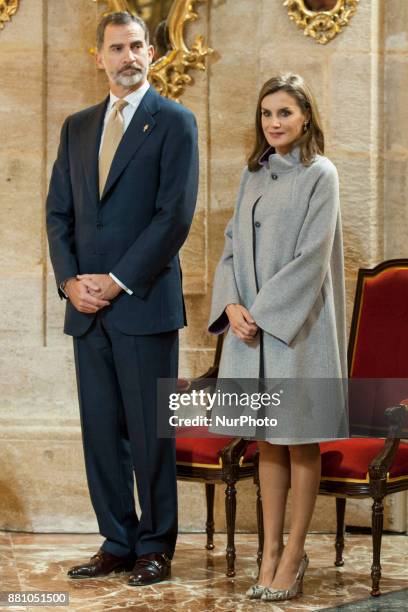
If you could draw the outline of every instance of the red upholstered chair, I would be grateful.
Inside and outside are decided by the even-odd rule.
[[[384,262],[372,269],[359,269],[348,351],[349,375],[349,400],[351,437],[347,440],[321,443],[322,465],[320,494],[336,496],[337,527],[335,566],[343,565],[345,507],[347,498],[372,498],[372,531],[373,561],[371,570],[372,586],[371,595],[380,595],[379,583],[381,576],[380,554],[383,525],[383,500],[386,495],[408,489],[408,444],[399,440],[408,437],[408,431],[403,429],[408,393],[408,259],[399,259]],[[368,383],[359,379],[378,379]],[[378,437],[361,437],[373,434],[377,432]],[[379,379],[397,379],[385,381]]]
[[[225,484],[225,500],[227,535],[226,559],[227,563],[227,577],[235,577],[235,560],[236,556],[235,547],[236,485],[237,481],[249,478],[253,478],[257,486],[257,516],[259,525],[261,508],[260,504],[259,483],[257,465],[257,444],[240,438],[218,436],[206,437],[206,431],[198,431],[196,427],[194,431],[195,437],[177,437],[176,444],[177,478],[181,480],[205,482],[207,506],[207,516],[206,525],[207,541],[206,548],[211,551],[214,547],[213,539],[214,533],[214,502],[215,484]],[[223,337],[219,336],[213,366],[202,376],[190,382],[179,379],[179,390],[188,391],[204,389],[208,387],[209,379],[217,379],[218,369],[221,354]],[[261,542],[258,551],[258,564],[260,558]]]

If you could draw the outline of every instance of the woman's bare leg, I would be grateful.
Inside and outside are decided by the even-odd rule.
[[[271,444],[267,442],[258,442],[260,455],[259,460],[259,473],[263,510],[264,534],[264,543],[262,561],[258,580],[258,584],[264,586],[270,586],[272,582],[283,548],[283,529],[286,503],[290,480],[290,457],[288,447]]]
[[[271,587],[277,589],[288,589],[294,582],[304,551],[304,546],[307,533],[312,517],[320,482],[321,466],[320,450],[318,444],[289,445],[291,471],[292,509],[290,534]]]

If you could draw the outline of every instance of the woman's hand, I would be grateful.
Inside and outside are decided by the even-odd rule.
[[[249,342],[253,341],[258,332],[258,327],[249,311],[243,306],[239,304],[230,304],[226,307],[225,311],[228,317],[232,331],[239,339],[245,342]]]

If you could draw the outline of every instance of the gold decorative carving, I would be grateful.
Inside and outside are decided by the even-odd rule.
[[[166,22],[169,45],[169,50],[152,64],[149,71],[149,80],[162,95],[178,102],[186,86],[193,84],[193,79],[189,73],[191,69],[205,70],[205,57],[214,51],[205,45],[203,36],[197,35],[189,48],[184,37],[186,23],[199,19],[195,8],[197,4],[207,2],[207,0],[173,0]],[[92,0],[96,2],[103,2],[108,5],[106,13],[118,11],[126,11],[136,14],[140,12],[138,0]]]
[[[348,25],[350,19],[356,11],[359,0],[337,0],[333,8],[325,10],[319,8],[315,10],[309,7],[313,6],[312,0],[285,0],[283,5],[288,7],[288,14],[290,19],[294,21],[300,28],[304,30],[304,35],[312,37],[318,44],[326,44],[342,31],[342,28]],[[317,2],[315,6],[324,6],[325,2]]]
[[[0,0],[0,30],[4,28],[5,23],[10,21],[12,16],[16,13],[19,5],[19,0]]]

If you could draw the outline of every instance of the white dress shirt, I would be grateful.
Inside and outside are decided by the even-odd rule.
[[[124,132],[126,131],[142,99],[150,86],[149,82],[147,80],[140,88],[132,92],[123,99],[128,102],[127,106],[122,110],[122,114],[124,122]],[[103,142],[106,124],[115,104],[120,99],[111,92],[110,93],[110,98],[105,115],[103,128],[99,150],[100,151]]]

